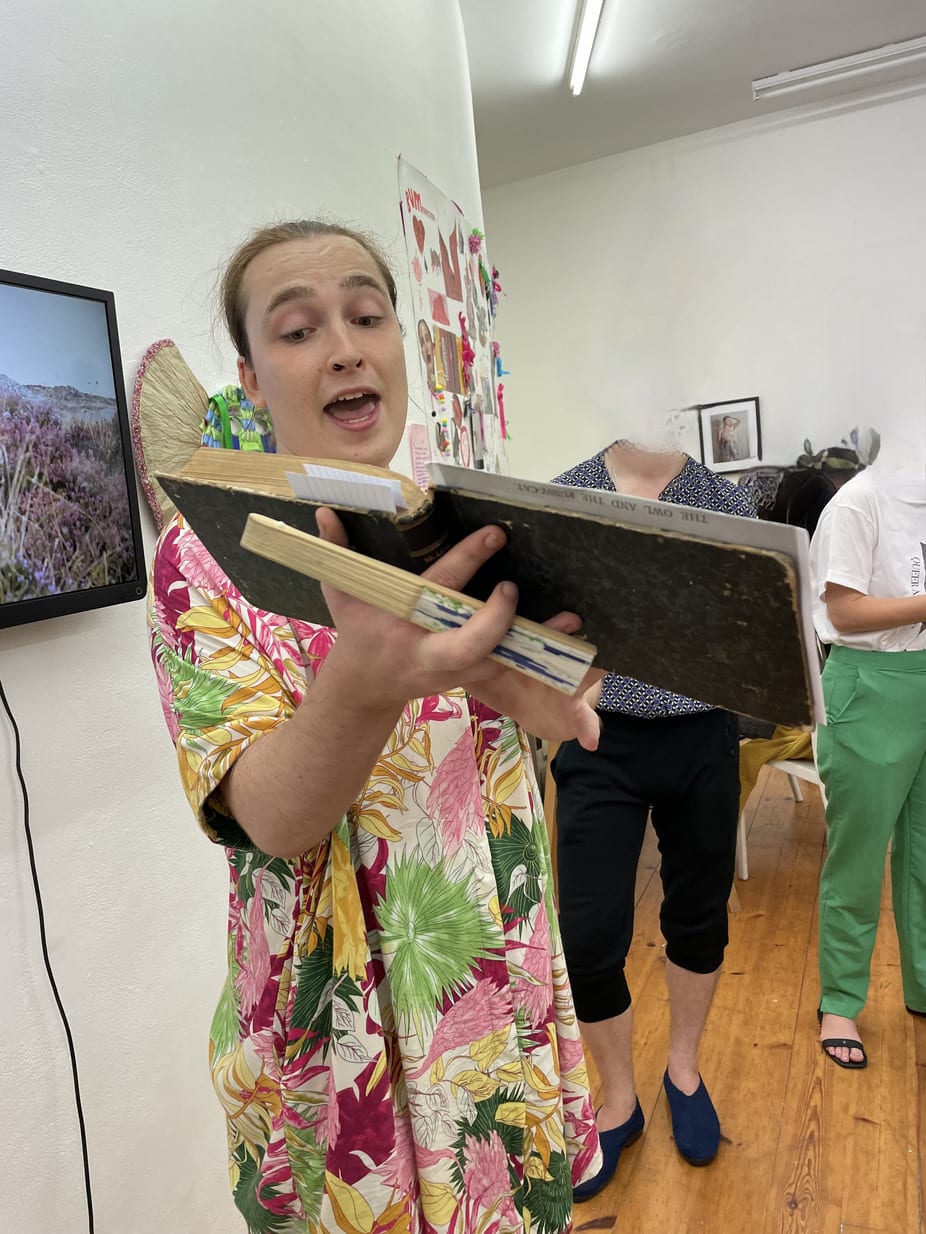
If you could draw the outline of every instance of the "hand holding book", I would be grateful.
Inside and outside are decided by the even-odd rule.
[[[400,705],[409,697],[422,697],[460,686],[488,706],[517,720],[528,731],[555,742],[576,737],[586,749],[596,749],[600,723],[583,692],[602,676],[601,670],[587,669],[578,694],[552,690],[540,680],[504,665],[494,653],[514,623],[517,595],[515,584],[501,583],[475,613],[459,627],[434,633],[327,584],[322,588],[338,633],[338,644],[342,657],[363,666],[358,673],[357,690],[369,691],[378,704],[393,695]],[[495,526],[468,535],[420,576],[435,586],[459,590],[505,543],[504,533]],[[318,530],[323,541],[347,549],[347,534],[333,510],[322,508],[317,511]],[[578,615],[563,612],[543,624],[550,634],[574,634],[582,626]]]

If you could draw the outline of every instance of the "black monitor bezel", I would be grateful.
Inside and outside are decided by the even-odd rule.
[[[0,283],[65,296],[99,302],[105,307],[115,399],[122,448],[136,575],[129,580],[52,595],[0,603],[0,629],[98,609],[145,598],[147,587],[136,475],[116,316],[114,292],[0,268]]]

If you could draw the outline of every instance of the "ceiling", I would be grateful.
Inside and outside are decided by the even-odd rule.
[[[809,102],[835,98],[891,79],[887,73],[803,91],[759,104],[752,101],[752,79],[926,34],[926,0],[606,0],[584,92],[575,99],[567,88],[567,66],[576,20],[577,0],[460,0],[468,45],[481,179],[485,188]],[[916,77],[926,83],[926,62],[921,62]]]

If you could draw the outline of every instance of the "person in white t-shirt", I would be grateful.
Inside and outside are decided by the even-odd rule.
[[[817,730],[817,760],[826,798],[827,854],[821,877],[819,913],[820,1033],[823,1050],[841,1067],[862,1068],[868,1064],[855,1021],[866,1004],[886,853],[891,844],[891,881],[905,1004],[914,1014],[926,1014],[926,595],[923,588],[926,551],[926,482],[922,473],[881,470],[877,464],[847,482],[825,508],[811,543],[815,625],[821,641],[832,646],[822,675],[827,719]]]

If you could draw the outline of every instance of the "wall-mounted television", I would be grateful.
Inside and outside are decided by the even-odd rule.
[[[146,588],[137,497],[113,293],[0,269],[0,628],[143,598]]]

